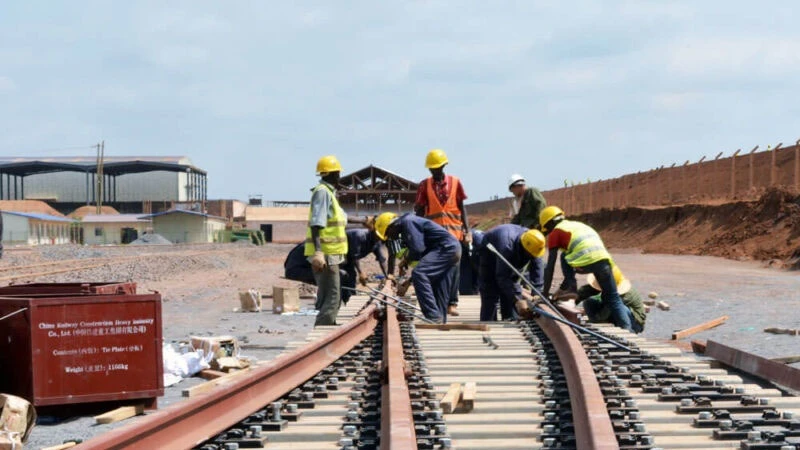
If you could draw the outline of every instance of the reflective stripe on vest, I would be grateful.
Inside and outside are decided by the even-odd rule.
[[[583,267],[601,260],[611,258],[600,237],[594,229],[580,222],[562,220],[555,228],[571,233],[571,238],[568,247],[565,251],[565,258],[568,264],[573,267]]]
[[[330,193],[334,215],[327,220],[326,227],[320,230],[319,237],[322,252],[327,255],[345,255],[348,251],[347,235],[345,230],[346,224],[346,216],[339,204],[334,191],[327,185],[322,183],[313,189],[314,193],[321,189],[325,189]],[[307,227],[304,255],[309,256],[314,254],[315,248],[311,233],[311,228]],[[309,211],[309,223],[311,219],[311,211]]]
[[[446,175],[449,177],[450,187],[447,200],[443,206],[440,202],[433,186],[433,178],[431,177],[425,180],[428,202],[426,214],[426,218],[442,226],[459,241],[463,239],[463,220],[457,202],[457,198],[458,186],[460,182],[456,176]]]

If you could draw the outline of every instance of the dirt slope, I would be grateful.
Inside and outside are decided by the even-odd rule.
[[[614,248],[639,248],[648,253],[662,253],[708,255],[744,260],[749,259],[768,261],[783,266],[800,269],[800,197],[780,190],[770,190],[756,201],[745,201],[714,205],[685,205],[654,209],[630,208],[607,210],[575,217],[595,227],[600,233],[608,246]]]

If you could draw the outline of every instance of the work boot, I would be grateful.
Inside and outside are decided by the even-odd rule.
[[[558,301],[577,300],[578,295],[576,290],[559,288],[553,295],[553,300]]]
[[[453,316],[459,316],[460,314],[457,309],[457,305],[449,305],[447,309],[447,314]]]

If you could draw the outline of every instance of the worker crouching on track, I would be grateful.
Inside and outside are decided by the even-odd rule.
[[[315,309],[319,311],[314,325],[335,325],[339,309],[341,288],[339,266],[344,263],[348,248],[346,232],[347,215],[340,206],[335,194],[335,187],[338,183],[342,168],[336,156],[325,156],[318,160],[316,171],[321,178],[320,182],[312,191],[308,226],[304,254],[311,264],[318,290]]]
[[[511,224],[506,224],[495,227],[483,234],[479,248],[480,256],[479,267],[479,287],[481,299],[480,321],[497,321],[498,302],[500,307],[500,313],[503,320],[517,320],[518,316],[515,306],[516,301],[523,298],[520,283],[516,275],[509,266],[485,246],[490,243],[510,264],[519,269],[532,261],[537,260],[544,255],[545,237],[537,230],[530,230],[522,226]]]
[[[384,246],[371,229],[346,229],[348,251],[344,263],[340,265],[340,286],[355,288],[357,281],[366,286],[367,278],[366,273],[361,269],[360,261],[370,254],[374,255],[383,273],[387,277],[387,260],[382,251]],[[290,251],[284,263],[284,277],[290,280],[316,285],[313,271],[308,259],[303,256],[305,243],[301,243]],[[346,304],[353,292],[341,288],[340,298]]]
[[[452,175],[446,175],[443,170],[449,161],[444,151],[440,149],[433,149],[426,155],[425,166],[432,175],[420,182],[415,203],[415,212],[417,216],[424,217],[442,226],[461,243],[461,254],[465,256],[464,261],[460,261],[460,268],[456,275],[456,288],[452,293],[448,303],[447,313],[451,315],[459,316],[457,308],[459,289],[462,277],[464,277],[464,290],[468,292],[473,284],[472,279],[473,275],[469,258],[470,233],[464,201],[467,197],[460,179]]]
[[[412,273],[411,278],[420,307],[425,317],[435,322],[446,323],[448,303],[452,295],[452,290],[457,289],[456,279],[461,253],[461,245],[447,230],[430,220],[407,213],[399,217],[393,213],[383,213],[375,220],[375,232],[381,240],[394,239],[401,239],[402,245],[408,249],[408,261],[419,261]]]
[[[627,311],[634,332],[639,333],[643,331],[646,319],[646,311],[640,294],[632,285],[630,281],[626,278],[618,267],[614,264],[613,271],[618,293]],[[611,322],[611,311],[603,302],[601,298],[602,289],[594,275],[590,273],[587,278],[587,284],[578,289],[578,298],[575,304],[582,304],[584,310],[590,321],[596,323]]]
[[[566,220],[564,213],[561,209],[555,206],[547,206],[540,215],[540,225],[547,238],[547,246],[549,253],[546,267],[543,294],[549,296],[555,266],[558,260],[559,250],[563,251],[563,260],[562,269],[565,273],[565,278],[575,279],[575,273],[593,274],[602,289],[601,296],[603,306],[609,309],[612,323],[618,327],[633,331],[629,312],[621,300],[617,290],[617,285],[612,272],[613,261],[598,233],[591,227],[581,222]]]

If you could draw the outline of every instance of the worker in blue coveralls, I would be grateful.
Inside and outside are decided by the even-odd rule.
[[[357,279],[362,285],[366,285],[367,277],[360,264],[360,260],[371,254],[375,256],[384,275],[388,275],[387,260],[383,253],[384,243],[379,240],[373,231],[364,228],[346,229],[348,245],[348,251],[344,263],[340,265],[340,271],[341,285],[355,289]],[[290,251],[284,263],[285,278],[292,280],[314,285],[316,284],[311,266],[307,259],[303,254],[304,243],[300,243]],[[343,303],[347,303],[353,291],[340,289],[340,299]]]
[[[446,323],[448,303],[453,293],[453,289],[458,289],[456,278],[461,256],[461,246],[458,240],[444,228],[430,220],[407,213],[399,217],[393,213],[382,213],[375,221],[375,232],[381,240],[394,239],[401,239],[404,247],[408,249],[408,261],[419,261],[412,273],[411,278],[420,307],[425,317],[439,323]]]
[[[488,244],[492,245],[508,262],[519,270],[532,261],[540,258],[544,253],[543,248],[537,250],[532,255],[525,244],[532,240],[538,240],[544,245],[545,237],[537,230],[530,230],[523,226],[512,224],[503,224],[495,227],[483,234],[480,245],[479,280],[481,302],[480,321],[497,321],[498,302],[501,316],[503,320],[517,320],[518,316],[515,306],[516,301],[523,298],[520,282],[517,276],[508,265],[501,260],[496,254],[487,248]]]

